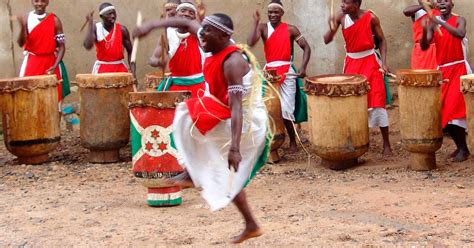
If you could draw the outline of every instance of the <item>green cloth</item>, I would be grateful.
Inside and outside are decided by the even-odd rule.
[[[157,89],[157,91],[169,91],[169,89],[172,85],[179,86],[192,86],[204,82],[204,78],[205,77],[201,76],[200,77],[189,79],[191,78],[173,77],[167,77],[162,80]]]
[[[390,91],[389,79],[387,75],[384,75],[384,79],[386,94],[386,105],[391,105],[392,101],[391,90]]]
[[[295,105],[295,109],[294,114],[295,120],[294,122],[298,124],[300,123],[307,122],[308,120],[307,94],[304,91],[304,84],[302,79],[301,78],[297,78],[296,80],[297,84],[296,98]],[[295,72],[297,71],[292,63],[292,67]]]
[[[59,64],[61,77],[62,79],[62,98],[60,99],[63,99],[68,96],[71,92],[70,91],[70,83],[66,67],[63,61],[62,60]]]

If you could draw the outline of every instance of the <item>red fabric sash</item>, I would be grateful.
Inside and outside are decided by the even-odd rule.
[[[211,56],[211,57],[206,58],[204,68],[204,74],[206,81],[209,85],[210,97],[197,98],[191,99],[186,102],[191,118],[195,124],[197,129],[204,135],[216,126],[222,121],[231,118],[231,112],[228,106],[228,83],[225,77],[223,69],[223,64],[230,54],[240,50],[235,46],[229,46],[220,52]]]
[[[343,34],[346,44],[346,50],[351,53],[360,52],[372,49],[374,49],[375,45],[371,25],[372,16],[372,12],[369,10],[361,17],[351,26],[342,30]]]
[[[464,54],[462,40],[450,34],[444,27],[440,27],[441,31],[443,35],[439,35],[438,32],[434,32],[435,36],[434,35],[434,40],[436,44],[437,57],[437,61],[439,65],[441,65],[457,61],[463,60],[465,59]],[[458,17],[453,15],[448,21],[447,19],[447,24],[453,27],[457,27],[457,23]]]
[[[266,61],[268,63],[276,61],[290,61],[292,56],[291,51],[291,44],[290,35],[287,23],[282,23],[276,27],[272,35],[265,41],[264,46]]]
[[[116,24],[114,33],[113,29],[108,32],[110,32],[105,39],[99,42],[95,42],[97,59],[101,61],[109,62],[122,60],[124,58],[123,49],[123,40],[121,26],[118,22]],[[106,40],[111,42],[107,43]]]
[[[175,54],[171,59],[169,63],[169,68],[172,76],[182,77],[194,75],[202,72],[202,59],[198,40],[193,34],[190,37],[183,39]]]
[[[292,65],[282,65],[284,66],[272,67],[268,66],[264,69],[267,70],[272,70],[270,69],[276,70],[276,74],[281,77],[279,82],[279,86],[281,86],[286,79],[286,73],[288,73],[291,66]]]
[[[460,90],[460,77],[467,74],[466,65],[465,63],[461,63],[456,65],[440,68],[443,74],[443,78],[449,79],[449,82],[442,85],[441,89],[442,95],[441,94],[442,106],[442,123],[444,129],[448,123],[448,122],[453,120],[458,119],[466,118],[466,107],[464,97]]]

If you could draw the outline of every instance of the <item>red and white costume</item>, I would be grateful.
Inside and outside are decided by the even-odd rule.
[[[167,33],[169,45],[169,53],[170,59],[169,63],[170,77],[159,86],[158,90],[173,91],[187,90],[192,92],[192,97],[196,97],[199,95],[203,96],[206,89],[206,85],[204,81],[203,70],[204,54],[200,47],[199,41],[197,37],[188,33],[182,34],[177,31],[177,29],[168,28]]]
[[[368,80],[370,86],[370,90],[368,94],[369,120],[369,127],[388,127],[389,124],[387,112],[385,108],[386,102],[386,95],[383,75],[380,71],[380,66],[377,61],[374,48],[375,48],[373,34],[371,26],[372,16],[373,13],[369,10],[355,22],[351,19],[349,15],[345,15],[343,29],[343,34],[346,44],[346,55],[344,67],[344,74],[357,74],[364,75]]]
[[[281,76],[279,91],[281,98],[281,105],[283,118],[287,120],[293,120],[295,119],[294,115],[297,89],[297,82],[295,77],[285,75],[288,73],[294,74],[295,72],[292,66],[292,51],[290,35],[287,23],[280,23],[275,29],[269,21],[267,24],[268,38],[264,44],[266,62],[265,69],[276,69],[278,76]]]
[[[46,14],[40,22],[39,18],[41,18],[32,11],[28,14],[27,27],[28,32],[25,45],[24,46],[24,52],[25,56],[21,67],[19,76],[22,77],[44,75],[46,75],[47,70],[51,68],[55,63],[57,58],[56,53],[57,49],[57,45],[55,25],[55,15],[52,13]],[[61,83],[58,83],[57,87],[58,91],[58,100],[61,101],[62,91]],[[54,72],[58,80],[61,80],[59,65]]]
[[[208,203],[213,211],[219,210],[229,204],[234,198],[247,184],[254,169],[261,160],[262,156],[265,157],[267,124],[268,119],[262,97],[262,85],[252,85],[254,73],[252,69],[243,79],[243,124],[240,148],[242,159],[238,170],[232,180],[229,176],[230,174],[227,158],[231,142],[231,114],[229,106],[229,86],[223,71],[223,63],[230,55],[240,51],[236,46],[231,46],[205,59],[204,74],[206,81],[209,85],[210,94],[200,98],[193,98],[177,105],[173,126],[173,135],[176,147],[179,154],[179,160],[189,173],[196,187],[202,189],[202,196]]]
[[[436,46],[434,42],[431,43],[429,49],[425,51],[422,51],[420,43],[423,33],[423,28],[422,23],[425,19],[429,17],[428,13],[422,9],[417,11],[414,18],[413,29],[413,35],[414,45],[412,53],[411,64],[411,69],[437,69],[438,65],[436,61]],[[432,14],[438,15],[438,11],[437,11]]]
[[[107,31],[104,27],[102,22],[98,22],[100,23],[96,23],[96,36],[97,40],[95,43],[97,60],[94,65],[92,73],[95,74],[103,73],[124,72],[128,72],[128,69],[126,65],[123,60],[124,58],[124,52],[122,31],[122,27],[119,23],[115,23],[113,28],[111,32]]]
[[[460,77],[472,73],[471,68],[466,60],[467,56],[467,38],[459,39],[448,32],[444,27],[440,27],[443,36],[439,35],[438,32],[434,32],[434,42],[436,43],[437,51],[437,60],[439,67],[443,74],[443,78],[450,80],[441,86],[442,94],[442,124],[445,128],[447,124],[451,124],[466,128],[467,128],[466,117],[466,109],[464,97],[460,90]],[[449,26],[457,27],[458,17],[454,15],[446,21]],[[439,16],[439,20],[443,21]]]

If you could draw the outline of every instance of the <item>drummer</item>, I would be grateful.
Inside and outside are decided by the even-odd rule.
[[[93,22],[93,11],[86,16],[88,23],[88,30],[83,44],[86,49],[91,50],[95,43],[97,60],[94,65],[92,74],[120,72],[128,72],[129,70],[123,61],[124,57],[124,47],[128,54],[128,62],[131,73],[132,73],[136,79],[136,67],[135,63],[131,63],[132,44],[129,32],[127,28],[116,21],[117,15],[115,7],[109,3],[102,3],[99,8],[99,14],[102,21],[95,24]]]
[[[344,68],[344,73],[349,74],[360,74],[367,77],[370,88],[368,96],[369,118],[369,128],[379,127],[381,131],[383,139],[383,153],[385,156],[393,154],[389,139],[389,123],[387,110],[385,109],[386,103],[386,93],[383,75],[380,71],[382,69],[386,74],[390,72],[386,62],[387,50],[387,43],[381,27],[379,18],[370,10],[365,10],[361,9],[362,0],[343,0],[341,6],[342,11],[336,14],[336,16],[330,16],[329,23],[330,30],[325,34],[324,39],[325,44],[332,42],[339,27],[342,25],[342,30],[346,45],[347,53]],[[378,64],[374,50],[375,46],[373,35],[380,43],[380,48],[382,63],[382,67]]]
[[[157,89],[159,91],[174,91],[187,90],[192,92],[192,97],[202,96],[206,90],[206,86],[202,70],[204,58],[204,54],[200,46],[197,36],[182,28],[168,28],[166,30],[169,48],[167,55],[169,56],[169,66],[170,75],[161,82]],[[182,1],[177,8],[177,17],[193,20],[197,19],[198,10],[193,1]],[[149,65],[156,67],[165,67],[168,62],[165,56],[162,55],[162,48],[159,43],[150,59]]]
[[[176,16],[177,12],[177,9],[178,5],[182,2],[179,0],[168,0],[164,5],[164,9],[166,18],[172,17]]]
[[[62,79],[62,75],[66,74],[65,67],[61,67],[61,63],[65,53],[65,37],[60,19],[53,13],[47,13],[46,10],[49,4],[49,0],[31,0],[34,10],[23,16],[17,16],[20,26],[20,31],[18,39],[19,46],[24,48],[24,52],[25,56],[21,67],[19,77],[34,76],[50,74],[55,74],[58,80]],[[63,93],[62,84],[58,84],[58,97],[59,103],[66,95]]]
[[[203,189],[202,195],[214,211],[221,209],[233,202],[244,217],[246,225],[244,231],[232,242],[240,243],[248,239],[262,235],[262,231],[251,213],[245,194],[244,188],[256,172],[264,165],[267,155],[264,151],[268,149],[267,130],[268,118],[262,98],[262,81],[254,74],[258,63],[248,55],[244,58],[242,51],[238,49],[230,39],[234,31],[232,20],[226,14],[215,14],[205,18],[201,26],[197,21],[181,18],[170,18],[166,20],[158,20],[146,23],[135,30],[135,36],[144,36],[156,28],[164,28],[168,26],[174,26],[182,28],[194,35],[199,34],[204,51],[212,54],[205,60],[204,73],[210,89],[210,95],[200,99],[194,98],[177,106],[173,127],[173,135],[178,152],[181,157],[180,161],[188,172],[181,178],[176,178],[175,182],[179,185],[191,183]],[[251,68],[246,59],[251,61]],[[243,99],[248,99],[244,105]],[[236,171],[234,177],[232,170]]]
[[[297,101],[297,99],[307,98],[305,94],[301,89],[302,84],[301,79],[305,77],[307,68],[311,55],[311,49],[308,43],[297,27],[286,23],[282,22],[282,18],[285,12],[281,0],[272,0],[267,9],[269,22],[267,23],[260,23],[260,14],[258,10],[254,15],[254,24],[251,32],[247,40],[247,44],[253,48],[262,37],[264,45],[265,55],[267,64],[264,69],[277,69],[277,75],[281,77],[279,85],[279,93],[281,97],[281,106],[284,123],[290,139],[290,152],[297,152],[296,136],[293,122],[299,123],[307,121],[306,101]],[[294,57],[293,52],[293,44],[295,41],[304,51],[302,65],[298,71],[295,69],[293,61]]]
[[[431,17],[428,22],[423,23],[423,33],[421,41],[421,49],[428,50],[432,41],[436,44],[436,49],[438,68],[443,72],[443,78],[449,80],[441,87],[442,93],[442,124],[444,129],[453,139],[457,148],[450,156],[454,162],[461,162],[467,160],[470,154],[467,144],[466,137],[467,122],[466,119],[466,107],[464,97],[460,90],[460,77],[472,73],[471,68],[466,59],[467,49],[466,29],[467,23],[465,18],[451,13],[454,6],[453,0],[438,1],[436,7],[440,12],[440,16]],[[435,31],[436,26],[440,27],[442,35]]]
[[[411,64],[411,69],[437,69],[438,65],[436,61],[436,47],[433,41],[425,52],[421,49],[420,40],[421,42],[423,32],[423,28],[422,23],[429,17],[428,13],[424,10],[423,4],[427,4],[427,0],[418,0],[418,4],[416,5],[409,6],[403,10],[404,15],[411,18],[413,22],[413,33],[414,45],[412,53]],[[435,15],[439,15],[438,10],[434,10],[433,13]]]

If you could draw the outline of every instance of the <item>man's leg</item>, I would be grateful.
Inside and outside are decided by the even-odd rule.
[[[459,143],[457,138],[454,138],[453,127],[455,125],[448,124],[444,129],[443,131],[446,133],[450,134],[449,135],[453,140],[456,146],[456,150],[452,152],[449,156],[450,158],[454,158],[458,155],[459,151]]]
[[[246,195],[243,189],[234,199],[233,201],[244,218],[245,222],[245,229],[240,235],[233,239],[232,243],[236,244],[241,243],[249,239],[261,236],[263,232],[258,225],[255,220],[252,214],[246,198]]]
[[[292,121],[284,119],[284,123],[290,140],[290,144],[289,151],[291,153],[297,152],[298,149],[296,141],[296,136],[294,127]]]
[[[449,127],[451,137],[452,137],[455,142],[457,146],[457,153],[454,157],[454,162],[461,162],[465,161],[469,158],[470,152],[467,145],[466,137],[466,133],[465,129],[459,126],[455,125],[451,125],[450,129]]]
[[[380,127],[381,133],[382,133],[383,141],[383,149],[384,147],[383,154],[384,156],[388,156],[392,155],[392,151],[389,138],[389,128],[388,126],[386,127]]]

